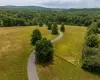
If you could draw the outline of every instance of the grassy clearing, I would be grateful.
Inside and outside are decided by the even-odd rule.
[[[66,26],[66,32],[64,34],[63,39],[62,37],[59,41],[55,42],[54,47],[55,45],[55,54],[64,59],[72,63],[73,64],[79,64],[79,62],[81,58],[81,55],[80,57],[82,50],[82,48],[84,43],[84,39],[86,32],[86,28],[85,27],[81,27],[73,26],[74,27],[70,26]]]
[[[4,28],[0,28],[0,80],[28,80],[27,77],[27,66],[28,58],[34,47],[32,47],[31,43],[30,45],[31,34],[34,29],[37,28],[37,27],[9,27],[11,28],[4,27],[6,28],[2,27]],[[48,31],[46,27],[42,27],[40,28],[38,27],[39,28],[42,33],[43,37],[47,37],[49,39],[56,37],[54,35],[53,37],[50,33],[50,31]]]
[[[84,41],[84,37],[86,32],[86,28],[84,27],[70,26],[66,26],[66,32],[64,34],[63,38],[60,40],[54,43],[56,44],[54,44],[55,50],[55,55],[53,63],[40,65],[37,65],[38,73],[40,80],[100,80],[100,77],[98,76],[84,71],[80,68],[79,63],[81,56],[82,48]]]

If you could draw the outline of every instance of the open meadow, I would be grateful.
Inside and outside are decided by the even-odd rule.
[[[27,64],[29,56],[30,55],[34,48],[30,43],[31,35],[33,30],[37,28],[41,31],[43,37],[45,37],[49,39],[51,39],[55,37],[56,36],[52,36],[50,31],[48,31],[46,27],[30,26],[26,26],[28,27],[1,27],[0,30],[0,80],[28,80],[27,75]]]
[[[82,54],[82,49],[84,42],[84,38],[87,31],[86,27],[74,26],[66,26],[66,30],[64,34],[63,38],[62,38],[58,41],[55,42],[54,46],[55,52],[54,61],[52,63],[40,65],[37,65],[37,67],[39,78],[41,80],[100,80],[100,77],[91,73],[85,71],[81,69],[80,64],[80,62]]]
[[[87,31],[86,27],[74,26],[66,26],[65,28],[66,30],[64,34],[63,32],[63,37],[59,40],[54,43],[54,50],[55,52],[54,61],[51,63],[40,65],[37,64],[37,69],[38,75],[40,80],[99,80],[100,78],[100,77],[91,73],[85,71],[80,68],[80,63],[82,51],[82,47],[84,43],[84,38]],[[56,36],[51,35],[51,31],[49,31],[48,32],[47,27],[29,26],[25,27],[1,27],[0,30],[0,67],[0,80],[28,80],[27,73],[27,65],[28,59],[31,53],[34,49],[30,43],[31,35],[33,30],[37,28],[41,31],[43,37],[45,37],[49,39],[50,40],[56,37]]]

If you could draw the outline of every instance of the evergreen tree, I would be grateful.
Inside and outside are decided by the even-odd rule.
[[[52,34],[54,35],[58,34],[58,27],[56,22],[54,22],[52,28]]]
[[[31,25],[37,25],[38,23],[37,19],[35,18],[33,18],[31,23],[33,24]]]
[[[51,30],[52,27],[52,23],[50,22],[48,22],[48,30]]]
[[[32,38],[31,41],[32,45],[35,45],[36,42],[42,38],[41,35],[40,31],[37,29],[35,29],[32,34]]]
[[[65,32],[65,27],[63,22],[61,25],[60,31],[61,29],[61,32]]]
[[[40,28],[41,27],[43,27],[43,22],[41,20],[39,23]]]
[[[36,51],[35,55],[38,62],[47,62],[52,60],[53,58],[53,52],[54,52],[52,43],[48,40],[45,38],[42,39],[36,42],[36,46],[35,51]]]

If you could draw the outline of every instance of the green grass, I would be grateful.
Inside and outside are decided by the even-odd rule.
[[[85,27],[71,26],[66,26],[66,32],[64,34],[63,38],[56,42],[55,42],[54,46],[55,52],[54,60],[53,63],[45,64],[41,65],[37,65],[38,74],[40,79],[41,80],[100,80],[100,77],[96,75],[92,74],[88,72],[86,72],[80,68],[80,62],[82,51],[82,47],[84,43],[84,38],[86,33],[86,29]]]
[[[44,27],[40,27],[42,28],[36,27],[32,27],[32,26],[30,27],[4,27],[0,28],[0,80],[28,80],[27,75],[27,64],[29,56],[33,50],[34,48],[30,43],[31,35],[33,30],[36,28],[40,29],[41,33],[42,33],[43,37],[48,37],[46,38],[51,39],[55,37],[56,36],[53,36],[49,33],[52,33],[46,29],[48,28]]]
[[[83,27],[78,26],[80,27],[75,26],[71,27],[73,26],[66,26],[66,32],[64,34],[63,38],[62,38],[58,41],[56,41],[54,45],[55,47],[55,54],[68,61],[72,63],[73,64],[77,64],[75,65],[79,64],[79,62],[81,58],[82,46],[83,48],[85,33],[86,35],[86,29],[87,28]]]

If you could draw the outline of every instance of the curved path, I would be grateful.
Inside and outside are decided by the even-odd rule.
[[[35,49],[31,54],[28,61],[27,72],[28,70],[28,80],[39,80],[36,69],[35,58],[35,53],[34,55],[35,51]],[[62,38],[63,34],[62,32],[59,32],[60,34],[58,37],[50,41],[53,43],[61,38]]]

